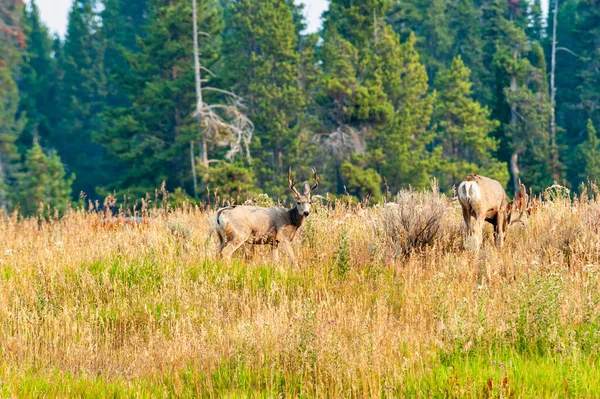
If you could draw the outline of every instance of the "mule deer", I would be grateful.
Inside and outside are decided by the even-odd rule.
[[[280,243],[295,266],[297,263],[290,244],[296,233],[310,213],[310,194],[318,185],[318,178],[316,170],[312,169],[314,183],[311,188],[308,182],[304,183],[303,194],[299,193],[295,187],[295,181],[291,176],[291,166],[288,170],[288,185],[294,196],[295,204],[291,209],[278,207],[232,206],[222,208],[217,211],[215,223],[215,228],[220,241],[220,246],[219,250],[222,256],[229,259],[236,250],[245,243],[250,243],[254,245],[261,245],[270,244],[273,249],[273,259],[277,261],[277,248]]]
[[[523,222],[522,218],[527,208],[529,197],[523,184],[519,184],[519,193],[514,199],[512,204],[509,204],[506,194],[502,186],[498,181],[471,173],[458,187],[458,199],[462,208],[462,212],[469,236],[476,236],[477,246],[481,245],[483,224],[485,220],[494,226],[495,245],[501,248],[508,233],[508,227],[513,224]],[[475,219],[473,224],[471,220],[472,215]]]

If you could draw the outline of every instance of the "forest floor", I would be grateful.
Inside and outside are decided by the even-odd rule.
[[[0,224],[0,377],[0,397],[474,397],[478,398],[549,397],[600,397],[600,203],[584,195],[574,201],[555,191],[538,202],[524,226],[513,226],[503,249],[493,248],[491,227],[487,225],[481,250],[464,250],[462,219],[459,205],[438,194],[405,192],[394,206],[347,206],[340,203],[317,205],[293,245],[300,264],[296,269],[280,254],[281,264],[272,264],[269,248],[245,249],[231,262],[219,261],[211,228],[214,213],[187,206],[171,210],[157,209],[141,224],[102,223],[103,214],[74,210],[58,220],[44,221],[7,216]]]

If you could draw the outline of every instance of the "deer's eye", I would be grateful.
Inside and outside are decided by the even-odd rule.
[[[300,205],[302,203],[298,201],[297,204],[298,205]]]

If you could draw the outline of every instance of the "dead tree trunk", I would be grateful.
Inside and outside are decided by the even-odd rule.
[[[513,140],[513,152],[510,159],[510,171],[513,178],[513,182],[514,192],[518,192],[519,188],[519,177],[520,171],[518,166],[519,152],[518,148],[516,147],[515,138],[517,135],[518,122],[517,105],[514,99],[510,106],[511,112],[511,120],[510,125],[512,130]],[[514,71],[511,76],[510,90],[514,94],[517,90],[517,79]],[[513,56],[516,63],[518,56],[518,52],[517,53],[516,49]]]
[[[202,129],[202,112],[203,103],[201,81],[201,72],[199,55],[197,9],[197,0],[192,0],[193,12],[193,36],[195,76],[196,96],[196,112],[199,137],[201,141],[200,155],[201,161],[206,167],[208,165],[207,156],[206,139],[203,134]],[[196,199],[198,198],[197,177],[195,166],[194,146],[193,139],[190,143],[190,148],[191,164],[194,188],[194,195]]]
[[[556,107],[555,96],[556,98],[555,76],[556,66],[557,22],[558,7],[559,1],[555,0],[554,5],[553,26],[552,43],[550,87],[551,103],[551,122],[550,126],[551,146],[551,161],[552,175],[554,180],[560,180],[560,175],[558,169],[558,152],[556,140],[556,122],[555,117]]]

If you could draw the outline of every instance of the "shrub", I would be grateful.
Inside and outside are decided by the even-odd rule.
[[[395,202],[386,204],[381,215],[381,227],[387,233],[388,239],[396,246],[397,251],[405,255],[417,249],[421,249],[432,243],[440,231],[442,219],[449,207],[449,200],[440,192],[435,180],[432,184],[431,191],[419,192],[411,190],[404,190],[399,193]]]

